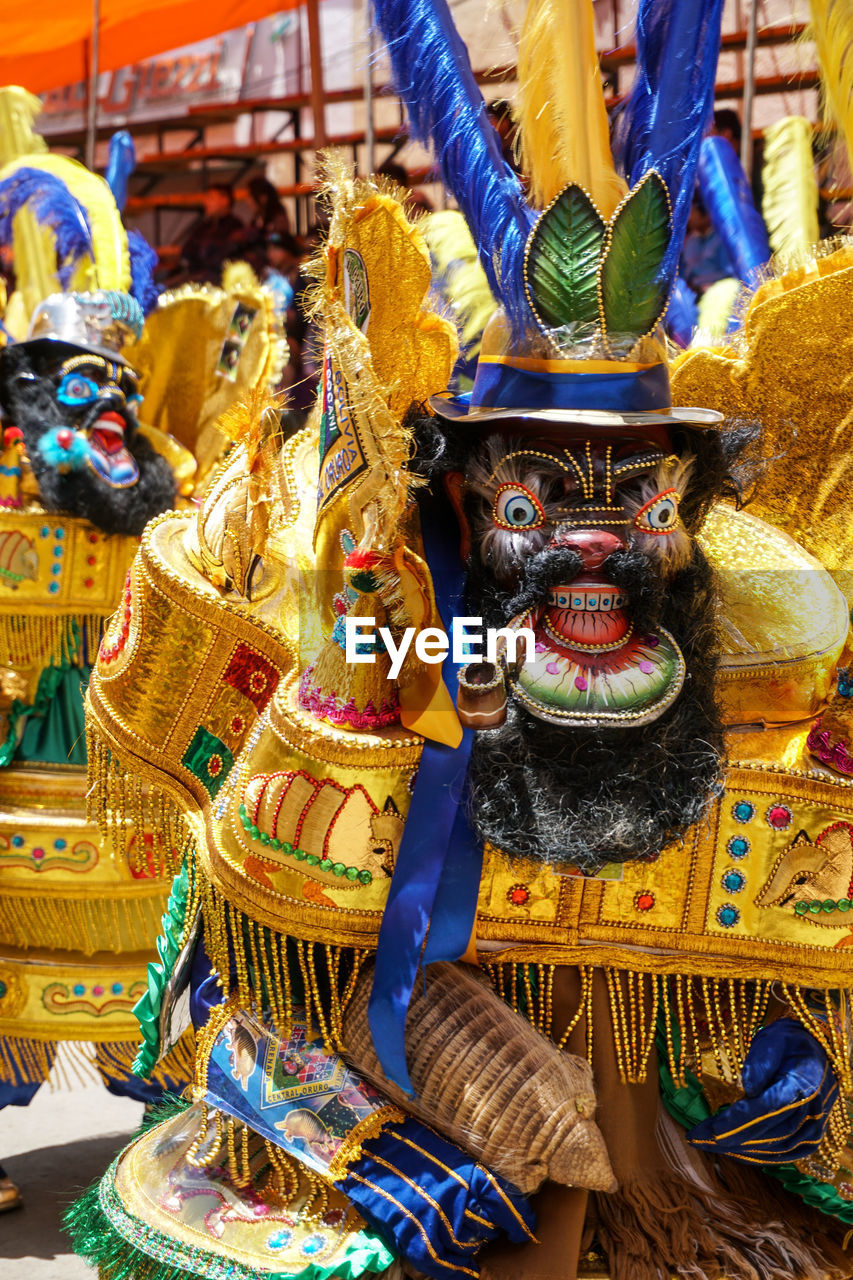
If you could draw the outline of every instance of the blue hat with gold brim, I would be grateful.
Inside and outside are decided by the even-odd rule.
[[[668,366],[662,362],[647,365],[605,360],[548,359],[497,354],[480,356],[472,391],[461,395],[440,394],[430,397],[429,405],[438,416],[450,421],[487,425],[509,419],[521,423],[528,421],[584,425],[595,428],[663,426],[679,423],[697,428],[715,427],[724,415],[711,409],[672,407]]]

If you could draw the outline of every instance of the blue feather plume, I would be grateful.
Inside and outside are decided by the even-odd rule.
[[[376,24],[388,47],[397,92],[406,106],[412,134],[424,144],[432,143],[445,185],[456,199],[475,239],[491,289],[502,300],[513,328],[518,332],[534,325],[520,286],[525,242],[534,220],[519,181],[503,157],[497,133],[491,125],[463,43],[454,26],[446,0],[373,0]]]
[[[721,238],[739,279],[753,288],[760,282],[760,270],[769,260],[772,252],[763,218],[755,206],[749,182],[738,157],[729,141],[721,136],[708,136],[702,142],[698,167],[698,179],[701,196],[715,229]]]
[[[665,327],[669,336],[678,346],[685,348],[689,345],[698,323],[698,305],[696,295],[680,276],[675,281],[665,318]]]
[[[139,230],[127,230],[127,241],[130,260],[131,276],[131,293],[146,316],[156,306],[159,295],[159,290],[154,280],[154,273],[158,263],[158,255]]]
[[[26,207],[33,213],[39,224],[50,228],[54,235],[57,259],[57,272],[60,285],[63,289],[67,287],[77,263],[85,256],[94,257],[90,226],[84,209],[72,195],[65,183],[53,175],[37,169],[23,167],[0,182],[0,242],[10,244],[13,238],[13,219],[20,209]]]
[[[120,130],[112,135],[109,142],[108,163],[104,176],[110,188],[119,212],[123,212],[127,198],[128,181],[136,166],[136,157],[134,144],[131,136],[126,130]]]
[[[673,208],[673,233],[663,273],[674,276],[684,240],[692,200],[701,141],[711,120],[724,0],[640,0],[636,25],[637,74],[631,91],[619,114],[614,141],[614,158],[633,187],[651,167],[658,171],[668,186]]]

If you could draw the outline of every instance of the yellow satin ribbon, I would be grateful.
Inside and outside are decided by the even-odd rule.
[[[499,364],[525,371],[559,373],[586,373],[591,374],[638,373],[655,367],[662,362],[644,363],[637,363],[609,360],[543,359],[538,358],[503,355],[481,355],[479,359],[482,364]]]
[[[441,664],[417,663],[415,667],[417,673],[410,682],[399,686],[401,721],[404,728],[454,748],[458,747],[462,738],[462,728],[454,705],[441,674]],[[417,628],[442,625],[436,608],[428,567],[421,557],[399,544],[394,553],[394,564],[400,580],[402,597],[413,625]]]

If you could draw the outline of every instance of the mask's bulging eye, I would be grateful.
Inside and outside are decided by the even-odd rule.
[[[679,526],[679,493],[672,488],[663,491],[648,501],[637,511],[633,522],[636,528],[645,533],[664,535],[669,533]]]
[[[62,378],[57,391],[57,398],[61,403],[72,406],[77,406],[86,404],[97,398],[99,389],[97,384],[92,380],[72,372]]]
[[[502,484],[498,489],[494,499],[493,514],[494,524],[503,529],[512,530],[540,528],[545,522],[546,516],[543,508],[537,497],[523,485],[517,482]]]

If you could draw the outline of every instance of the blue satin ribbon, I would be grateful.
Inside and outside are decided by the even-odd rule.
[[[662,363],[639,372],[586,373],[523,369],[504,364],[487,362],[480,358],[470,402],[472,407],[533,410],[556,409],[592,409],[627,413],[669,409],[672,403],[668,368]]]
[[[405,1021],[419,966],[430,961],[458,959],[466,949],[474,920],[482,863],[482,848],[467,823],[462,803],[473,732],[465,729],[460,746],[454,749],[426,739],[379,934],[375,971],[368,1012],[372,1038],[383,1073],[409,1094],[414,1092],[407,1070],[405,1050]],[[459,557],[457,523],[449,503],[443,495],[423,499],[420,509],[424,546],[433,581],[439,613],[447,629],[460,606],[466,573]],[[456,700],[457,674],[450,652],[443,665],[442,675],[452,699]]]

